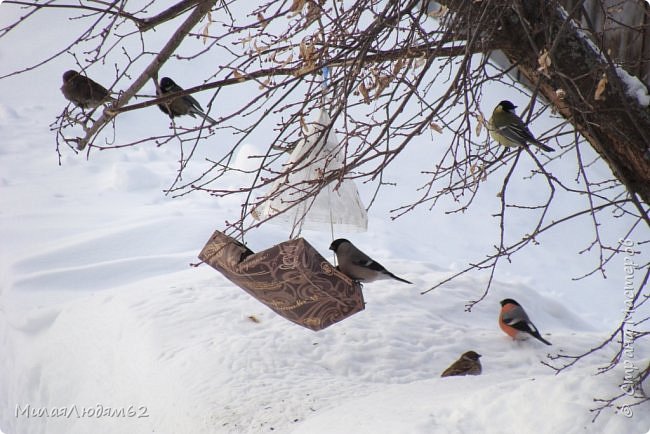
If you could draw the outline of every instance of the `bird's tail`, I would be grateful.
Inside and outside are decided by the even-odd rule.
[[[535,332],[530,334],[540,341],[547,345],[552,345],[549,341],[545,340],[538,332]]]
[[[555,149],[539,141],[536,141],[532,143],[544,151],[548,152],[552,152],[556,150]]]
[[[190,112],[189,114],[193,117],[196,115],[202,117],[208,122],[212,125],[216,125],[218,122],[209,116],[197,107],[191,107]]]
[[[203,113],[202,115],[205,119],[207,121],[212,125],[216,125],[217,123],[217,121],[210,117],[206,114]]]
[[[403,282],[403,283],[412,284],[412,282],[408,281],[397,276],[389,272],[388,273],[392,278],[397,280]]]

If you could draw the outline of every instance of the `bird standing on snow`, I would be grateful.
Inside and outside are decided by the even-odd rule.
[[[440,377],[473,375],[479,375],[482,371],[482,367],[479,359],[481,355],[473,351],[469,351],[464,353],[461,357],[445,370]]]
[[[95,108],[102,104],[113,100],[108,90],[88,77],[82,75],[78,72],[74,70],[68,70],[63,75],[63,84],[60,88],[65,98],[77,106],[83,109],[91,108]]]
[[[499,317],[499,325],[502,330],[514,339],[525,339],[527,335],[531,335],[547,345],[552,345],[551,343],[542,338],[534,324],[530,320],[523,308],[514,299],[505,299],[500,302],[502,307]]]
[[[217,125],[216,121],[204,113],[203,109],[196,99],[189,95],[184,95],[177,98],[158,104],[159,109],[173,118],[179,116],[188,115],[195,118],[197,114],[203,118],[204,118],[213,125]],[[160,88],[160,93],[156,92],[158,96],[163,96],[170,93],[182,91],[184,90],[179,86],[169,77],[165,77],[160,80],[159,86]]]
[[[409,284],[413,283],[398,277],[388,271],[380,264],[369,257],[357,248],[349,241],[345,239],[337,239],[331,243],[329,249],[336,253],[340,271],[352,279],[362,282],[369,282],[391,278]]]
[[[517,107],[509,101],[505,100],[499,103],[495,108],[488,124],[488,129],[492,138],[502,145],[508,147],[523,147],[530,143],[548,152],[554,151],[554,149],[542,143],[534,137],[522,120],[513,110]]]

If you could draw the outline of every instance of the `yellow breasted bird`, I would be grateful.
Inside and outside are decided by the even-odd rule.
[[[554,151],[554,149],[544,144],[535,138],[519,116],[513,111],[516,107],[512,102],[505,100],[499,103],[495,108],[488,124],[488,129],[492,138],[502,145],[508,147],[523,147],[528,144],[532,144],[548,152]]]

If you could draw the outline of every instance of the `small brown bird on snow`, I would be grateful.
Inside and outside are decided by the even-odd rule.
[[[482,367],[479,359],[481,355],[473,351],[469,351],[464,353],[461,357],[450,366],[442,373],[441,377],[473,375],[479,375],[482,371]]]

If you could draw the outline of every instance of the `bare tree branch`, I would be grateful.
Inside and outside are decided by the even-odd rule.
[[[192,29],[199,21],[215,4],[217,0],[203,0],[194,10],[172,36],[159,53],[129,88],[122,93],[115,104],[117,108],[125,104],[139,91],[150,78],[156,79],[158,71],[164,63],[174,52]],[[77,148],[82,151],[96,134],[103,129],[112,118],[111,109],[107,108],[101,116],[91,127],[87,129],[85,137],[79,139],[77,143]]]

